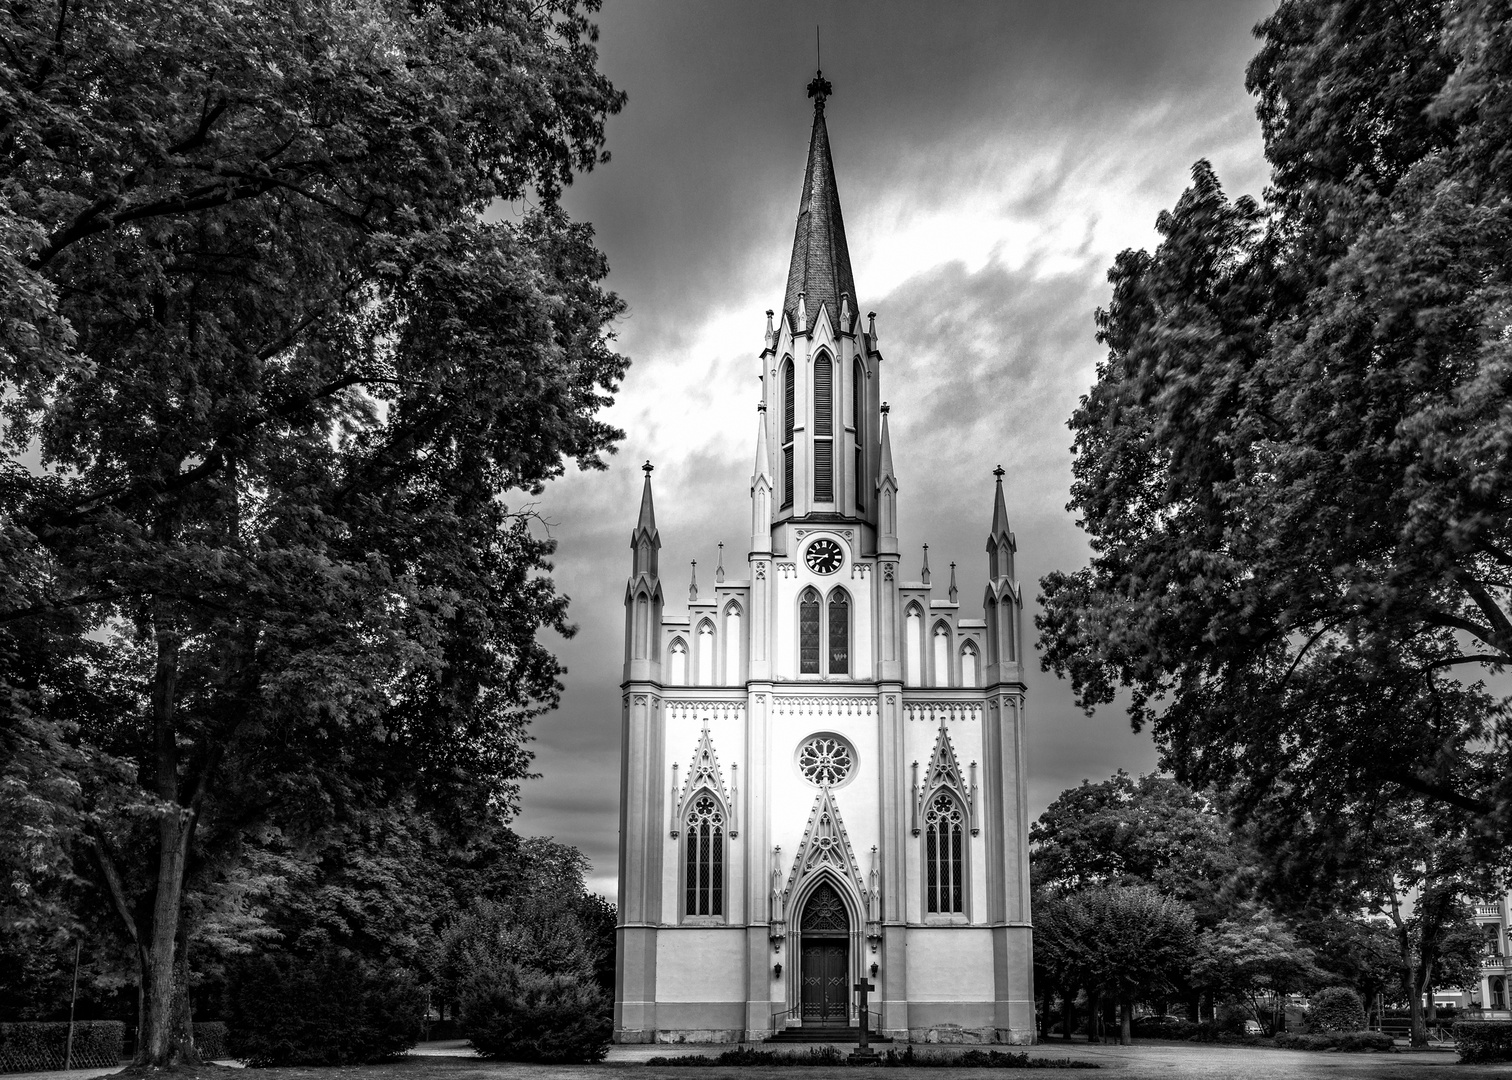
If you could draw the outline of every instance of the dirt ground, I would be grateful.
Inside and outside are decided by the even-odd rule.
[[[1460,1065],[1456,1053],[1440,1050],[1381,1053],[1318,1053],[1258,1047],[1234,1047],[1154,1042],[1129,1046],[1050,1043],[1025,1049],[1032,1057],[1069,1058],[1098,1064],[1098,1071],[1040,1071],[934,1068],[880,1070],[877,1080],[984,1080],[1009,1074],[1017,1076],[1156,1077],[1178,1080],[1337,1080],[1372,1078],[1387,1080],[1512,1080],[1512,1063],[1480,1066]],[[392,1064],[343,1068],[285,1068],[256,1070],[257,1080],[780,1080],[814,1080],[836,1076],[856,1078],[859,1072],[852,1068],[801,1067],[692,1068],[648,1066],[650,1057],[719,1052],[720,1047],[682,1046],[615,1046],[604,1063],[584,1066],[538,1066],[487,1062],[473,1057],[463,1043],[423,1044],[408,1057]],[[3,1080],[95,1080],[119,1070],[88,1070],[8,1075]],[[915,1053],[950,1053],[946,1050],[915,1047]]]

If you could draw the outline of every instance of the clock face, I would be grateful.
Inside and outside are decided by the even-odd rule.
[[[842,548],[835,540],[821,538],[812,542],[808,547],[805,557],[806,565],[814,572],[820,574],[830,574],[835,572],[843,565],[844,554]]]

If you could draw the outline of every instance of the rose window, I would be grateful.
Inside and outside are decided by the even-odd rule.
[[[797,762],[800,771],[806,780],[820,787],[838,786],[850,776],[854,766],[854,755],[852,749],[843,739],[833,735],[816,735],[805,742],[799,750]]]

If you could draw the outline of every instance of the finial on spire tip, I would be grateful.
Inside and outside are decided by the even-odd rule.
[[[642,469],[646,474],[648,478],[654,469],[654,467],[649,459],[648,459],[642,467]]]
[[[1001,483],[1002,477],[1005,475],[1005,471],[1000,464],[993,472],[999,483]]]
[[[888,403],[884,401],[881,405],[880,408],[881,413],[885,415],[890,412],[890,407]]]
[[[808,84],[807,95],[815,100],[816,110],[822,111],[827,97],[831,95],[833,91],[831,83],[823,77],[822,70],[816,70],[816,77]]]

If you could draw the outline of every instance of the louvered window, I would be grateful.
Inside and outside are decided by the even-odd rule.
[[[783,366],[782,378],[783,414],[782,438],[783,450],[782,508],[791,507],[794,500],[793,438],[794,436],[795,394],[794,366],[792,360],[786,360]]]
[[[799,609],[800,674],[818,674],[820,670],[820,598],[817,592],[811,588],[805,591],[800,600]]]
[[[814,482],[813,501],[818,502],[830,502],[834,501],[833,452],[832,438],[834,429],[833,363],[827,354],[821,354],[814,364]]]
[[[864,457],[863,453],[864,437],[864,370],[860,362],[856,361],[853,370],[852,401],[852,418],[854,441],[854,481],[855,505],[858,511],[864,511],[866,504],[866,486],[864,482]]]

